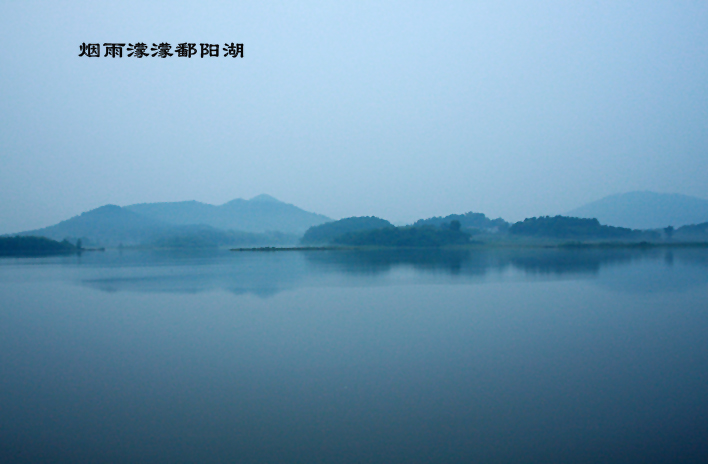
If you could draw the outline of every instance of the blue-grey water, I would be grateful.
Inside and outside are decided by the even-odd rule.
[[[183,252],[111,251],[63,257],[0,259],[0,462],[46,462],[431,463],[706,462],[708,451],[708,249],[643,250],[548,250],[339,252],[327,251],[262,253],[218,251]]]

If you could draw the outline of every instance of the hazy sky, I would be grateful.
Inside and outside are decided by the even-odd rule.
[[[563,1],[409,2],[200,2],[2,1],[0,14],[0,234],[44,226],[105,204],[192,200],[218,204],[263,193],[334,218],[374,214],[396,222],[472,210],[511,220],[566,211],[609,194],[643,189],[708,197],[708,1]],[[78,58],[81,42],[244,43],[244,58]]]

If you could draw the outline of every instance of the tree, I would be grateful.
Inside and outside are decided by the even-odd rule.
[[[671,239],[673,235],[674,231],[674,227],[673,226],[669,226],[663,229],[666,235],[667,239]]]

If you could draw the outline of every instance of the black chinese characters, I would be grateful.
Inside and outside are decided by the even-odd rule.
[[[164,59],[175,56],[179,58],[191,58],[199,53],[200,58],[220,57],[220,47],[224,57],[243,58],[244,45],[240,43],[225,43],[221,48],[219,43],[199,43],[201,49],[197,50],[197,43],[180,43],[173,48],[171,44],[166,42],[152,43],[152,47],[148,51],[148,46],[146,42],[127,43],[126,51],[129,58],[145,58],[156,57]],[[126,43],[103,43],[104,51],[103,57],[123,58],[123,48],[126,47]],[[80,44],[80,52],[79,57],[101,57],[101,43],[84,43]]]

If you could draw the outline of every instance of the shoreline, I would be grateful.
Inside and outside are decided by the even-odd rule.
[[[670,243],[646,242],[599,242],[595,243],[573,242],[551,243],[519,243],[501,242],[483,243],[479,242],[474,244],[442,247],[397,247],[375,246],[314,246],[292,247],[274,247],[230,248],[229,251],[236,252],[266,252],[289,251],[371,251],[394,250],[458,250],[528,248],[563,249],[645,249],[668,248],[708,248],[708,242],[674,242]]]

